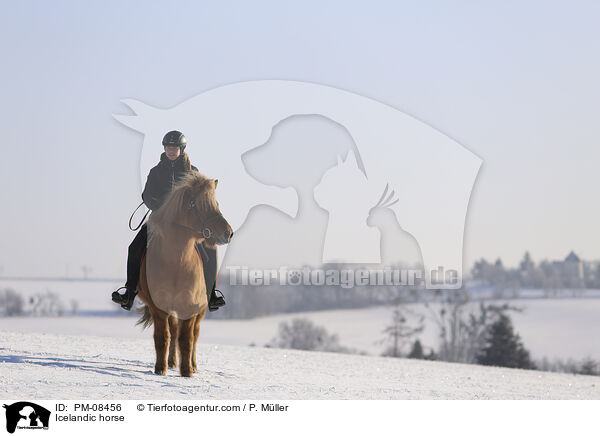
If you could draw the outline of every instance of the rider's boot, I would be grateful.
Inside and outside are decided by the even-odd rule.
[[[221,307],[226,305],[223,294],[218,290],[213,287],[212,292],[211,292],[209,301],[208,306],[210,312],[213,312],[217,310]],[[221,296],[216,295],[217,291],[220,295]]]
[[[112,293],[112,301],[121,305],[122,308],[129,311],[133,305],[135,298],[137,294],[137,290],[132,288],[122,287]],[[126,289],[125,294],[120,294],[118,290]]]

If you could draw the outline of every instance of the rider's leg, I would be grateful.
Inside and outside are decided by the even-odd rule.
[[[129,289],[135,290],[139,281],[141,261],[147,245],[147,225],[144,224],[130,245],[128,250],[127,271],[127,277],[126,288]]]
[[[125,310],[130,310],[133,304],[137,292],[136,288],[140,277],[140,269],[142,257],[147,244],[147,227],[145,223],[139,231],[130,245],[128,250],[127,269],[127,280],[125,285],[126,291],[124,294],[119,294],[118,290],[112,293],[112,300],[121,305]]]
[[[208,307],[210,311],[215,311],[226,304],[225,300],[222,293],[215,288],[218,280],[218,274],[217,251],[216,247],[214,248],[205,247],[208,257],[208,261],[205,270],[205,281],[207,285],[207,294],[209,303]],[[217,292],[221,295],[220,296],[216,294]]]
[[[207,292],[207,298],[209,311],[214,311],[226,304],[221,292],[215,289],[216,287],[218,266],[217,261],[217,249],[208,247],[203,243],[198,245],[198,249],[203,261],[204,274]],[[216,292],[218,292],[222,295],[217,296]]]
[[[207,255],[207,259],[204,265],[204,273],[207,290],[207,295],[210,300],[210,294],[216,285],[217,279],[217,248],[211,248],[204,246]]]

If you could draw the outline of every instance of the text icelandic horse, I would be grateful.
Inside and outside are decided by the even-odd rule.
[[[207,312],[207,294],[202,261],[196,250],[196,244],[203,242],[210,247],[227,244],[233,235],[232,229],[221,213],[215,195],[218,181],[194,172],[182,179],[174,188],[161,208],[152,213],[148,222],[149,237],[145,258],[141,265],[138,295],[145,304],[143,315],[139,322],[146,327],[153,323],[156,355],[155,374],[166,374],[167,367],[177,366],[177,350],[179,350],[181,376],[190,377],[197,370],[196,349],[199,333],[199,325]]]

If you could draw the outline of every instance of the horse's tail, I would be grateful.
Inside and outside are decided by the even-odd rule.
[[[138,308],[136,309],[137,313],[143,316],[137,321],[136,325],[142,325],[144,329],[150,326],[153,322],[153,320],[149,309],[147,305],[142,306],[144,307]]]

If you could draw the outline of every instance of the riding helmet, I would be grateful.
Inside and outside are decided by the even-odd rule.
[[[186,147],[187,141],[184,135],[179,131],[174,130],[169,132],[163,137],[162,144],[164,147],[169,146],[179,146],[182,153]]]

